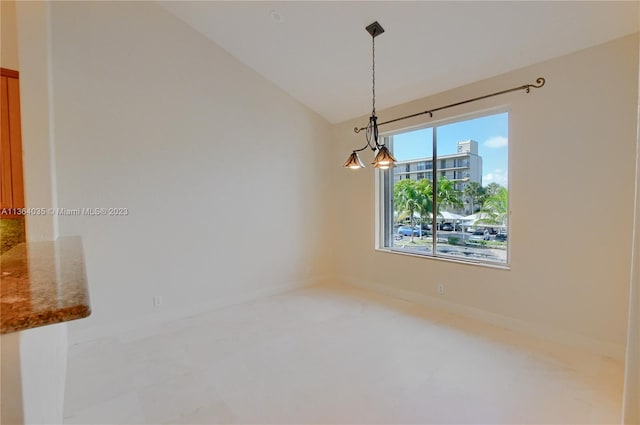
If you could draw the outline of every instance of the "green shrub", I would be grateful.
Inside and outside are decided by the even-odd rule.
[[[448,243],[451,245],[463,245],[461,238],[457,237],[450,237],[452,236],[448,237]]]

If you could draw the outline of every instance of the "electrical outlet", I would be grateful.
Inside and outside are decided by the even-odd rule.
[[[163,302],[162,297],[163,296],[157,295],[153,297],[153,305],[154,307],[158,307],[162,305]]]
[[[438,294],[440,295],[444,295],[445,293],[445,288],[444,284],[439,284],[438,287]]]

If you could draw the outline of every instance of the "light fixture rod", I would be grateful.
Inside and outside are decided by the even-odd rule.
[[[433,118],[433,113],[439,111],[457,106],[505,94],[516,91],[525,90],[528,94],[531,88],[540,88],[544,86],[546,82],[545,78],[541,77],[536,79],[536,84],[527,84],[520,86],[485,95],[450,104],[421,112],[416,113],[379,123],[378,126],[392,123],[422,115],[428,114]],[[355,127],[353,132],[358,133],[368,127],[360,127],[362,128]]]
[[[384,143],[379,144],[379,133],[375,105],[376,107],[375,74],[375,38],[384,32],[382,26],[376,21],[366,27],[366,31],[371,35],[372,39],[372,112],[367,126],[365,135],[366,143],[362,148],[352,151],[352,153],[344,164],[344,168],[355,169],[365,168],[357,153],[369,147],[374,152],[376,152],[372,165],[376,168],[384,170],[394,166],[396,160]]]

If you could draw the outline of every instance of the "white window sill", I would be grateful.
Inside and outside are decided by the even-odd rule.
[[[470,266],[476,266],[500,270],[510,271],[511,269],[510,265],[508,264],[489,263],[477,261],[464,260],[450,257],[416,254],[408,252],[398,250],[394,250],[386,248],[375,248],[376,251],[393,254],[403,255],[408,256],[427,259],[432,260],[443,261],[458,264]]]

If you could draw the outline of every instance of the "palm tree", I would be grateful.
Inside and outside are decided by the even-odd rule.
[[[484,189],[478,182],[472,181],[465,186],[464,191],[464,195],[467,199],[470,205],[470,215],[476,212],[475,207],[481,205],[480,199],[484,193]]]
[[[423,221],[430,216],[433,211],[433,188],[430,181],[426,179],[421,179],[417,181],[417,188],[420,194],[419,201],[419,207],[418,211],[421,216]],[[421,236],[422,238],[422,231]]]
[[[480,211],[485,213],[488,215],[476,221],[479,223],[501,225],[506,225],[506,222],[508,214],[508,192],[506,188],[499,186],[500,187],[495,189],[495,194],[491,195],[486,198]]]
[[[445,177],[438,180],[437,189],[438,213],[440,212],[440,207],[444,208],[449,207],[456,209],[463,208],[463,203],[461,199],[462,192],[456,188],[455,182],[449,180]]]
[[[428,179],[421,179],[417,181],[410,179],[405,179],[397,182],[394,186],[394,210],[398,215],[398,220],[403,220],[409,216],[412,229],[415,227],[415,213],[419,213],[422,218],[429,217],[433,212],[433,187]],[[455,183],[443,177],[438,183],[437,197],[438,201],[438,212],[443,208],[463,208],[463,203],[461,199],[462,192],[456,188]],[[413,233],[411,236],[411,242],[413,242]]]
[[[492,182],[483,188],[484,193],[480,200],[483,204],[485,200],[490,197],[496,195],[502,186],[496,182]]]
[[[410,241],[413,242],[414,214],[421,208],[422,198],[417,182],[411,179],[405,179],[397,182],[394,186],[394,209],[398,214],[398,219],[402,220],[407,217],[410,217],[411,229],[411,237]]]

